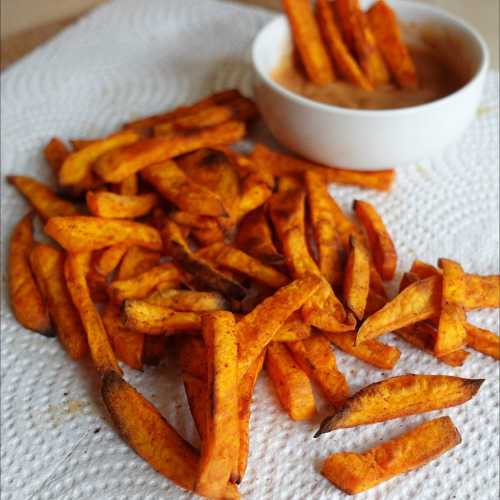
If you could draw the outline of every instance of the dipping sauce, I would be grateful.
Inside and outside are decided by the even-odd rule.
[[[334,82],[325,86],[319,86],[311,83],[297,66],[291,52],[285,55],[273,72],[271,78],[280,85],[297,94],[315,101],[342,107],[354,109],[394,109],[414,106],[430,102],[446,96],[456,91],[466,83],[467,79],[462,72],[458,73],[454,66],[442,58],[439,52],[429,47],[415,47],[409,46],[408,49],[413,59],[419,79],[419,89],[402,89],[394,84],[379,86],[371,91],[364,90],[350,83],[337,78]]]

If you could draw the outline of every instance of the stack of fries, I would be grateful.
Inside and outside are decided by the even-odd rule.
[[[439,268],[417,261],[404,277],[399,295],[389,300],[383,282],[394,278],[398,256],[387,229],[372,203],[356,199],[353,206],[357,222],[343,212],[326,188],[332,182],[388,191],[394,181],[394,171],[358,172],[321,166],[256,145],[250,156],[229,147],[245,136],[246,123],[258,117],[254,104],[232,89],[207,98],[195,104],[126,124],[122,131],[98,140],[71,140],[72,151],[54,137],[43,151],[59,185],[59,193],[30,177],[12,176],[8,179],[35,209],[20,220],[12,236],[10,250],[10,293],[13,312],[22,326],[47,336],[54,329],[63,347],[75,361],[84,358],[89,352],[101,381],[103,400],[121,435],[146,462],[179,486],[210,498],[238,498],[237,484],[244,478],[249,447],[249,424],[253,388],[264,365],[284,409],[293,420],[310,419],[316,412],[312,383],[337,411],[323,423],[317,434],[462,404],[474,396],[482,381],[435,375],[407,375],[390,378],[362,390],[350,398],[347,380],[337,367],[333,346],[379,369],[391,370],[399,360],[400,350],[377,339],[390,331],[450,366],[460,366],[468,356],[465,345],[499,359],[499,336],[468,324],[465,311],[482,307],[499,307],[499,276],[467,275],[458,263],[441,258]],[[327,458],[322,473],[343,490],[354,494],[426,462],[459,443],[460,435],[448,418],[439,418],[363,454],[341,453]],[[191,412],[202,442],[200,451],[184,440],[147,400],[124,380],[120,362],[138,370],[162,360],[169,348],[176,351]],[[35,242],[33,233],[34,212],[41,220],[51,244]]]

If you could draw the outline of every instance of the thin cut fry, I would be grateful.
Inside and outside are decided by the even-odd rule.
[[[266,362],[266,369],[272,381],[282,407],[287,411],[291,419],[296,420],[303,420],[312,418],[316,412],[315,404],[311,382],[305,372],[301,370],[284,344],[273,342],[267,347]]]
[[[425,422],[404,433],[362,453],[346,452],[335,453],[329,456],[324,462],[321,473],[336,486],[347,494],[358,494],[396,476],[418,468],[435,459],[461,442],[461,436],[449,417],[442,417]]]
[[[334,72],[327,52],[322,40],[309,0],[283,0],[282,4],[290,23],[294,41],[308,77],[314,83],[320,85],[324,85],[332,82],[335,78]]]
[[[55,176],[57,176],[62,165],[65,160],[70,153],[70,152],[64,143],[57,137],[53,137],[45,147],[43,151],[44,156],[47,162],[51,168]]]
[[[370,289],[370,258],[367,250],[362,242],[358,240],[355,236],[351,236],[351,250],[347,262],[344,275],[343,292],[344,298],[348,307],[356,316],[360,321],[364,316],[365,310]]]
[[[500,359],[500,339],[499,335],[485,329],[480,328],[469,323],[466,323],[465,326],[467,334],[467,345],[473,349],[484,354],[492,357],[496,359]]]
[[[302,317],[299,311],[296,311],[289,316],[285,322],[274,335],[272,340],[276,342],[292,342],[305,339],[311,336],[311,326],[304,322]]]
[[[370,424],[450,407],[462,404],[474,397],[484,380],[480,379],[465,379],[457,377],[442,375],[416,375],[410,374],[388,378],[376,383],[366,386],[348,399],[335,415],[326,418],[315,436],[338,429]]]
[[[131,246],[124,255],[119,267],[116,278],[118,280],[127,280],[151,269],[159,264],[160,258],[161,256],[159,252],[152,251],[140,246]]]
[[[11,236],[9,252],[9,290],[11,307],[15,317],[22,326],[45,335],[49,335],[51,331],[51,325],[46,305],[42,293],[37,284],[31,270],[29,258],[34,245],[32,219],[33,221],[33,213],[28,213],[17,223]]]
[[[187,290],[176,290],[167,288],[159,285],[157,290],[145,298],[146,302],[164,307],[169,307],[177,311],[196,312],[203,312],[229,309],[229,304],[225,298],[220,294],[216,292],[203,292]]]
[[[106,276],[112,272],[117,268],[126,252],[128,251],[129,247],[127,244],[117,244],[109,247],[103,250],[97,258],[94,265],[96,272],[103,276]]]
[[[152,193],[148,193],[139,195],[124,195],[103,191],[88,191],[86,195],[86,200],[89,211],[96,216],[106,218],[132,218],[141,217],[149,213],[158,202],[158,198],[156,194]]]

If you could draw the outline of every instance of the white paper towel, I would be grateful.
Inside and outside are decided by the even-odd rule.
[[[269,12],[205,0],[121,0],[100,7],[2,74],[2,174],[25,173],[47,181],[51,175],[41,156],[41,149],[53,134],[64,138],[93,137],[108,133],[128,119],[189,102],[217,90],[236,86],[246,93],[251,93],[252,74],[249,62],[249,48],[256,31],[273,16]],[[46,499],[129,499],[192,498],[156,473],[126,446],[111,427],[99,398],[97,379],[90,363],[73,364],[56,341],[26,331],[14,321],[3,292],[1,348],[2,408],[1,492],[3,500]],[[449,414],[462,433],[463,443],[437,461],[358,496],[362,499],[496,499],[499,491],[498,462],[499,403],[498,362],[473,352],[463,368],[453,369],[388,335],[386,340],[402,350],[401,361],[390,375],[338,352],[338,365],[347,377],[352,391],[387,376],[411,372],[451,374],[487,380],[476,398],[465,405],[440,412],[332,433],[315,440],[311,437],[319,423],[293,423],[280,408],[266,375],[261,377],[256,390],[251,429],[251,451],[249,469],[240,490],[247,499],[333,499],[346,497],[319,474],[321,463],[329,453],[342,450],[362,451],[428,418]],[[480,114],[459,141],[441,154],[398,172],[397,185],[389,194],[334,186],[331,191],[347,209],[355,196],[374,201],[391,231],[400,256],[399,271],[405,271],[415,257],[434,262],[441,255],[459,260],[468,272],[498,273],[498,189],[498,73],[489,73]],[[126,378],[152,400],[184,436],[197,442],[174,359],[167,359],[160,367],[140,373],[126,370]],[[13,224],[26,212],[27,206],[12,187],[2,185],[3,256]],[[484,311],[471,315],[471,321],[498,332],[497,311]]]

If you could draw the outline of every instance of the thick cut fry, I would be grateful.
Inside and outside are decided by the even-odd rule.
[[[252,256],[269,265],[280,265],[284,263],[284,258],[278,251],[274,243],[271,229],[267,217],[267,211],[264,205],[246,215],[239,226],[235,241],[235,245]]]
[[[158,265],[161,257],[160,253],[146,249],[140,246],[133,246],[128,249],[121,262],[118,270],[116,280],[126,280],[134,277],[144,272],[145,272]]]
[[[182,372],[188,373],[197,378],[206,382],[208,373],[207,369],[206,350],[204,342],[201,337],[190,336],[179,338],[178,340],[180,344],[179,349],[179,361]]]
[[[149,213],[158,202],[158,198],[156,194],[152,193],[137,195],[124,195],[103,191],[88,191],[86,197],[87,207],[92,214],[99,217],[108,218],[132,218],[141,217]]]
[[[187,332],[195,332],[201,330],[201,315],[193,312],[180,312],[173,309],[152,304],[139,300],[128,300],[124,302],[122,311],[124,324],[129,328],[148,335],[172,335],[176,333]]]
[[[392,370],[399,360],[401,352],[397,348],[383,343],[374,339],[365,341],[357,346],[355,342],[356,333],[352,332],[343,332],[339,333],[322,331],[321,333],[339,349],[357,358],[366,363],[381,369],[388,370]]]
[[[368,238],[375,266],[384,281],[391,280],[394,276],[397,264],[397,254],[392,240],[382,219],[373,205],[368,202],[359,200],[355,200],[353,204],[353,208],[357,216],[367,233]]]
[[[370,258],[368,252],[363,243],[354,236],[352,236],[350,241],[351,245],[351,250],[349,254],[345,270],[343,286],[343,292],[344,298],[348,307],[356,316],[360,321],[364,316],[365,310],[370,289]]]
[[[57,196],[52,189],[36,180],[26,176],[7,176],[8,182],[14,186],[32,206],[40,217],[45,221],[52,217],[63,216],[70,216],[78,214],[78,209],[71,203]]]
[[[318,85],[324,85],[332,82],[335,78],[334,72],[315,19],[311,5],[309,0],[283,0],[282,4],[288,18],[291,28],[293,34],[293,38],[308,77],[312,82]]]
[[[139,185],[139,179],[137,174],[132,174],[119,183],[115,185],[115,190],[117,194],[125,196],[134,196],[138,195]]]
[[[139,370],[143,370],[144,335],[127,328],[124,326],[120,316],[120,308],[109,302],[104,309],[102,318],[107,332],[109,336],[114,352],[118,359],[122,361],[132,368]]]
[[[464,274],[462,267],[456,262],[446,259],[440,259],[439,263],[443,271],[441,313],[439,319],[439,323],[435,346],[435,352],[438,357],[460,349],[465,346],[467,338],[465,327],[466,318],[465,311],[462,305],[463,301],[462,297],[465,291]]]
[[[163,235],[166,251],[170,254],[183,270],[190,274],[203,285],[213,290],[218,291],[228,298],[233,298],[237,300],[243,299],[247,292],[240,284],[226,276],[213,267],[209,262],[197,256],[191,251],[183,237],[177,225],[172,221],[168,220],[163,230]]]
[[[439,277],[431,277],[412,284],[397,295],[394,299],[390,301],[381,309],[365,320],[358,331],[356,339],[357,345],[367,340],[409,325],[438,316],[441,310],[441,289]]]
[[[72,216],[70,217],[52,217],[44,227],[45,232],[69,252],[86,252],[103,248],[120,243],[125,243],[129,245],[139,245],[152,250],[159,250],[163,247],[160,233],[154,228],[137,222],[106,219],[87,216]]]
[[[184,211],[195,214],[211,216],[223,216],[227,214],[220,196],[211,191],[206,187],[196,183],[189,179],[182,169],[178,167],[174,161],[165,161],[154,165],[146,166],[141,173],[142,177],[156,188],[161,195]]]
[[[475,395],[484,381],[483,379],[465,379],[457,377],[441,375],[418,375],[410,374],[388,378],[376,383],[366,386],[348,399],[337,413],[325,419],[315,437],[321,434],[338,429],[370,424],[455,406],[465,403]]]
[[[90,172],[95,161],[104,154],[117,148],[132,144],[140,140],[141,136],[133,130],[128,130],[113,134],[103,139],[94,141],[82,149],[74,152],[69,155],[64,162],[59,172],[59,183],[63,186],[74,185],[84,180]]]
[[[274,294],[263,301],[251,312],[245,316],[238,322],[237,327],[239,346],[239,372],[240,380],[279,330],[291,314],[300,308],[317,289],[320,283],[320,278],[310,275],[304,278],[296,280],[284,287],[277,290]]]
[[[287,343],[287,347],[291,352],[296,362],[317,385],[328,402],[335,406],[341,405],[348,398],[348,387],[347,382],[344,376],[337,368],[335,355],[330,343],[326,338],[319,335],[314,335],[309,338],[301,341]]]
[[[238,349],[235,320],[232,313],[225,311],[205,313],[202,324],[202,332],[206,347],[207,371],[207,410],[205,428],[205,435],[202,441],[198,473],[195,490],[199,494],[215,498],[222,497],[233,471],[237,472],[239,452],[239,432]]]
[[[131,299],[141,299],[145,297],[160,284],[165,283],[174,288],[180,285],[183,279],[182,273],[179,271],[178,267],[171,263],[167,263],[156,266],[145,272],[127,280],[117,280],[112,282],[108,288],[108,293],[112,301],[116,304],[121,304],[124,300]]]
[[[274,335],[272,340],[276,342],[292,342],[305,339],[311,336],[311,326],[304,322],[302,317],[299,311],[296,311],[289,316],[285,322]]]
[[[110,372],[103,377],[101,393],[105,405],[113,421],[122,437],[136,453],[152,466],[158,472],[182,488],[192,491],[194,487],[199,458],[196,450],[179,435],[175,430],[161,415],[156,408],[137,391],[116,373]],[[226,498],[238,498],[238,493],[235,485],[228,485],[222,496]]]
[[[384,0],[379,0],[367,11],[367,15],[370,27],[374,35],[378,47],[387,65],[390,72],[398,84],[402,88],[414,89],[418,88],[418,78],[415,66],[406,46],[402,38],[396,15],[393,9]]]
[[[31,270],[29,258],[34,245],[32,219],[33,221],[33,213],[29,213],[16,224],[11,238],[9,252],[9,284],[10,304],[15,317],[22,326],[45,335],[49,335],[51,331],[51,326],[48,311],[41,291],[38,287]]]
[[[97,257],[94,265],[96,272],[103,276],[106,276],[112,272],[117,268],[126,252],[128,251],[129,247],[127,244],[117,244],[109,247],[103,250]]]
[[[92,301],[86,280],[86,276],[90,263],[90,254],[86,253],[69,253],[66,259],[64,272],[70,294],[73,302],[80,316],[87,338],[92,358],[97,371],[102,375],[110,370],[114,371],[121,375],[121,371],[113,351],[101,317],[98,311]]]
[[[321,473],[336,486],[347,494],[356,494],[367,490],[396,476],[418,468],[435,459],[461,442],[461,436],[449,417],[443,417],[425,422],[394,438],[362,453],[342,452],[330,455],[324,462]]]
[[[368,91],[373,89],[371,84],[362,72],[358,64],[351,54],[343,40],[335,19],[333,9],[333,3],[328,0],[318,0],[316,7],[316,16],[320,30],[328,50],[332,58],[335,63],[335,67],[344,79],[357,86]]]
[[[339,285],[342,281],[342,254],[341,243],[339,239],[335,225],[335,220],[331,207],[331,198],[327,190],[326,181],[322,175],[314,171],[308,171],[305,175],[305,182],[309,207],[310,216],[319,256],[319,267],[321,272],[328,282],[335,286]]]
[[[334,183],[350,185],[386,191],[390,191],[395,179],[395,171],[392,169],[366,172],[367,171],[358,171],[333,167],[328,167],[295,157],[274,151],[261,144],[257,144],[252,153],[251,158],[259,167],[269,171],[276,176],[281,176],[289,174],[303,174],[307,171],[313,170],[323,175],[328,183]]]
[[[467,334],[467,345],[473,349],[484,354],[492,357],[496,359],[500,359],[500,339],[499,335],[485,329],[480,328],[469,323],[465,323],[465,327]]]
[[[76,360],[81,359],[88,353],[88,346],[86,336],[78,312],[73,304],[64,276],[64,267],[65,257],[64,253],[48,245],[38,244],[33,247],[30,256],[30,263],[37,280],[41,285],[51,319],[55,327],[59,340],[69,355]],[[29,310],[32,315],[37,310]]]
[[[229,309],[229,304],[223,296],[216,292],[202,292],[187,290],[180,290],[168,289],[160,285],[154,293],[145,298],[146,302],[164,307],[169,307],[177,311],[194,312],[203,312]]]
[[[99,157],[94,166],[95,172],[106,182],[116,183],[152,164],[163,162],[174,157],[205,147],[209,147],[219,144],[231,144],[241,139],[245,133],[245,126],[243,122],[235,121],[230,121],[223,124],[199,130],[182,132],[177,132],[170,136],[145,139],[133,144],[120,147]]]
[[[316,412],[315,404],[311,382],[306,374],[297,364],[285,345],[277,342],[273,342],[267,347],[266,362],[266,369],[272,381],[280,402],[282,406],[293,420],[303,420],[312,418]]]
[[[43,154],[47,162],[51,168],[55,176],[57,176],[62,165],[65,160],[70,153],[70,152],[66,146],[59,138],[53,137],[45,147],[43,151]]]

